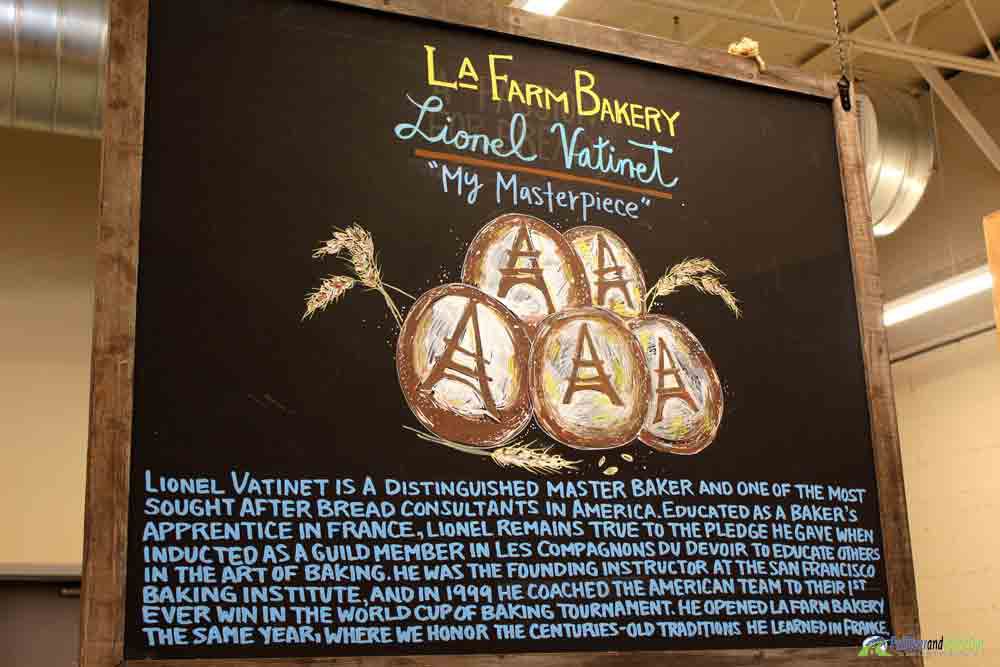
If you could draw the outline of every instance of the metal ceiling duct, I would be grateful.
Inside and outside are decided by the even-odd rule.
[[[905,91],[870,83],[864,83],[859,94],[859,110],[863,153],[866,165],[866,175],[870,193],[874,232],[876,236],[885,236],[899,228],[912,213],[922,198],[932,174],[934,162],[934,142],[933,131],[920,102]]]
[[[0,0],[0,125],[54,132],[94,138],[100,137],[107,45],[107,0]]]

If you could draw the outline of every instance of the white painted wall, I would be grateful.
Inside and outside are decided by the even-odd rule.
[[[892,365],[897,407],[923,638],[972,636],[985,641],[986,653],[976,658],[962,658],[960,664],[986,667],[1000,664],[1000,533],[1000,341],[995,330]],[[948,665],[959,658],[929,658],[927,665]]]

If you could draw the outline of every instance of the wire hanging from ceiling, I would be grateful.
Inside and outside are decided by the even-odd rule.
[[[847,112],[851,111],[852,106],[851,99],[851,79],[849,75],[846,46],[843,34],[843,27],[840,16],[839,0],[832,0],[833,17],[835,30],[836,39],[835,43],[838,51],[841,73],[841,77],[837,84],[843,110]]]

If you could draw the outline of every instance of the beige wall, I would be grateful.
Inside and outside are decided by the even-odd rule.
[[[0,128],[0,382],[0,557],[0,573],[21,568],[20,564],[78,567],[81,557],[85,450],[87,431],[94,260],[99,163],[99,142]]]
[[[1000,564],[995,556],[1000,552],[1000,369],[1000,348],[995,330],[894,364],[893,370],[923,638],[974,636],[985,641],[986,654],[975,659],[963,658],[962,665],[994,666],[1000,664]],[[927,663],[947,665],[949,658],[940,657]]]

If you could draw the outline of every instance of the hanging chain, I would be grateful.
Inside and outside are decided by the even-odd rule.
[[[840,16],[839,0],[832,0],[834,24],[836,37],[836,45],[838,50],[840,66],[842,76],[838,82],[838,89],[842,106],[845,111],[851,111],[851,103],[850,88],[851,84],[848,69],[848,61],[845,42],[843,36],[843,28]]]

